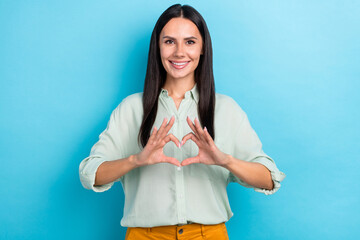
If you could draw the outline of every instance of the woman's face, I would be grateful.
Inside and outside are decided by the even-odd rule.
[[[160,34],[159,44],[162,63],[167,73],[167,78],[177,79],[194,78],[194,72],[198,64],[202,53],[203,41],[199,30],[193,22],[184,18],[173,18],[165,25]]]

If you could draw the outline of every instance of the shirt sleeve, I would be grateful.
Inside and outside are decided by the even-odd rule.
[[[110,189],[113,186],[114,182],[121,181],[123,180],[123,176],[120,178],[110,183],[102,185],[94,186],[96,173],[98,168],[102,163],[106,161],[110,161],[120,159],[125,157],[124,145],[126,140],[126,136],[129,135],[128,131],[125,117],[128,110],[125,105],[125,101],[124,99],[112,113],[109,120],[106,128],[99,136],[99,140],[91,149],[90,155],[84,159],[82,161],[79,166],[79,174],[81,183],[84,188],[98,192],[103,192]]]
[[[236,182],[240,184],[245,187],[254,188],[255,191],[263,193],[266,195],[272,194],[279,190],[280,186],[281,186],[280,182],[284,179],[286,175],[278,169],[273,159],[264,153],[262,149],[262,144],[259,139],[256,133],[253,129],[250,124],[247,116],[245,112],[238,106],[237,112],[242,115],[240,118],[240,122],[237,130],[235,135],[234,152],[233,156],[239,159],[251,162],[256,162],[261,164],[265,166],[271,173],[272,180],[274,184],[274,188],[271,190],[254,187],[248,184],[241,180],[237,177],[231,172],[229,172],[229,182]]]

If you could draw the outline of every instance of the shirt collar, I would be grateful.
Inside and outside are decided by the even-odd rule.
[[[186,92],[185,95],[185,99],[190,97],[195,100],[196,103],[198,103],[199,99],[199,95],[197,87],[197,83],[196,82],[192,89]],[[166,89],[162,88],[161,89],[161,95],[167,97],[169,97],[168,92]]]

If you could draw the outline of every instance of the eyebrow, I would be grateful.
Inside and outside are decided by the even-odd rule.
[[[192,39],[196,39],[197,41],[197,38],[193,36],[188,37],[184,38],[185,40]],[[173,40],[176,38],[168,36],[164,36],[163,39],[166,38],[173,39]]]

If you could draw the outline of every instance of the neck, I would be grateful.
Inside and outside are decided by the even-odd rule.
[[[195,80],[194,78],[182,79],[172,79],[168,77],[167,78],[163,87],[163,88],[167,90],[169,95],[170,96],[175,99],[182,99],[185,97],[185,93],[193,88],[195,84]]]

